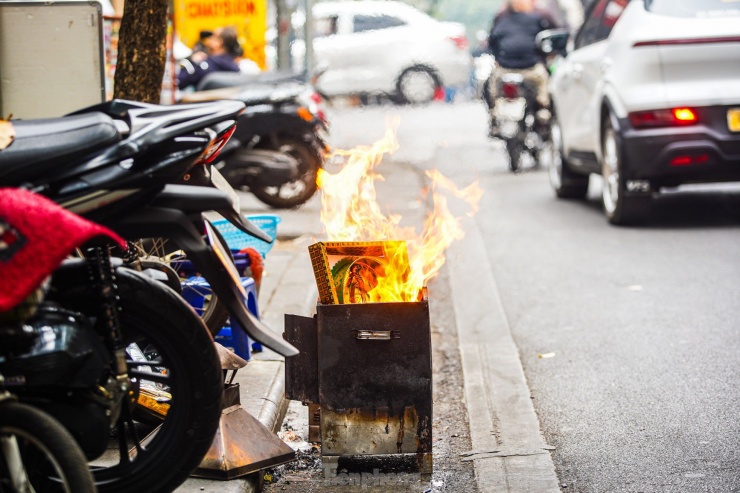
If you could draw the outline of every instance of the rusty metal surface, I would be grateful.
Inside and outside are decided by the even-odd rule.
[[[320,443],[321,441],[320,421],[321,411],[319,404],[308,404],[308,414],[309,434],[308,441],[314,443]]]
[[[431,416],[431,393],[432,385],[431,342],[428,301],[408,303],[379,303],[336,305],[318,305],[317,310],[319,401],[323,408],[336,411],[355,408],[370,410],[386,409],[391,416],[398,416],[406,407],[415,406],[420,416]],[[361,338],[367,333],[388,333],[392,336],[387,339]]]
[[[423,470],[432,452],[432,385],[431,340],[428,302],[425,297],[422,302],[406,303],[379,303],[344,305],[318,305],[317,312],[319,396],[321,410],[322,455],[394,454],[417,453],[419,469]],[[384,338],[377,334],[388,334]]]
[[[324,409],[321,414],[322,426],[322,455],[367,455],[416,453],[418,448],[418,441],[416,435],[420,425],[418,416],[414,407],[407,407],[403,413],[393,416],[386,411],[377,411],[372,413],[359,409],[352,409],[339,413]]]
[[[286,395],[288,399],[314,403],[319,403],[318,386],[318,358],[316,318],[311,318],[285,314],[285,322],[284,337],[300,351],[300,355],[286,358],[285,363]]]
[[[225,390],[224,407],[217,432],[211,447],[197,469],[190,475],[197,477],[226,480],[252,473],[265,468],[292,461],[295,457],[295,452],[284,442],[241,407],[239,399],[239,384],[229,385]]]
[[[237,370],[246,366],[248,362],[233,352],[227,349],[218,342],[214,342],[221,365],[222,370]]]
[[[309,433],[313,432],[312,441],[321,441],[323,459],[331,464],[354,457],[384,457],[387,462],[392,457],[413,457],[414,469],[424,473],[432,473],[432,388],[431,339],[428,299],[425,292],[422,301],[409,303],[375,303],[334,305],[318,304],[315,318],[286,315],[285,338],[301,350],[301,355],[286,359],[286,393],[290,399],[316,404],[309,406]],[[318,429],[313,421],[317,415],[321,418]]]

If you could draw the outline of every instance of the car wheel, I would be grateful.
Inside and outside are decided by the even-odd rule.
[[[558,198],[577,198],[581,199],[585,197],[588,189],[589,176],[573,173],[569,167],[570,165],[564,155],[563,150],[561,129],[557,120],[553,118],[550,131],[550,138],[546,144],[542,154],[546,156],[549,179],[550,183]]]
[[[602,193],[602,201],[605,214],[609,222],[616,225],[627,225],[636,224],[644,221],[649,211],[651,203],[651,196],[631,196],[626,193],[626,185],[625,160],[620,147],[620,139],[609,118],[606,118],[603,124],[602,151],[602,176],[603,180]]]
[[[422,104],[427,103],[433,100],[437,89],[441,87],[441,83],[438,77],[429,67],[417,66],[405,69],[399,77],[396,84],[397,96],[398,101],[408,104]]]

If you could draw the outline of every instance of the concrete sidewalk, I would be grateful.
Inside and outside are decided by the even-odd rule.
[[[261,320],[278,334],[283,333],[285,313],[309,316],[313,314],[318,295],[307,248],[321,232],[321,226],[316,198],[298,210],[282,211],[271,211],[260,205],[254,198],[243,195],[243,213],[276,214],[282,219],[278,227],[278,240],[266,257],[261,290],[258,297]],[[268,428],[276,432],[279,430],[289,402],[285,399],[284,384],[284,361],[281,356],[266,348],[262,353],[254,353],[247,367],[238,372],[235,380],[241,387],[241,401],[243,408]],[[213,492],[224,493],[240,493],[257,491],[259,476],[256,474],[226,481],[195,478],[190,478],[175,491],[179,493]]]

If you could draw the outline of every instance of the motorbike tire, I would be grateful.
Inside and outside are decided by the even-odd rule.
[[[300,178],[277,187],[269,186],[251,187],[250,191],[261,201],[271,207],[278,209],[287,209],[296,208],[304,204],[314,195],[318,188],[316,183],[318,171],[322,166],[323,158],[320,153],[311,143],[296,138],[285,136],[279,136],[275,139],[266,139],[263,148],[266,148],[283,152],[297,159],[300,165]]]
[[[506,139],[505,142],[507,151],[509,158],[509,167],[510,171],[515,172],[519,171],[520,160],[521,154],[523,150],[523,146],[516,136],[515,138]]]
[[[210,447],[219,424],[223,389],[221,367],[211,335],[193,309],[174,291],[165,285],[128,268],[123,267],[116,269],[120,312],[120,325],[126,345],[134,342],[157,353],[162,360],[158,366],[167,368],[167,385],[173,400],[160,426],[150,433],[151,440],[140,450],[136,448],[137,443],[128,444],[131,433],[125,434],[128,418],[124,409],[119,419],[116,452],[119,462],[105,461],[101,466],[100,459],[91,465],[98,492],[123,493],[139,491],[154,492],[170,492],[180,485],[198,465]],[[96,313],[95,302],[97,298],[88,285],[66,290],[60,302],[86,313]],[[150,381],[158,377],[143,377],[132,370],[140,366],[131,360],[129,367],[130,377]],[[119,450],[129,450],[125,458]],[[84,274],[85,270],[83,265],[77,272]]]
[[[34,407],[14,401],[7,401],[0,404],[0,437],[15,437],[26,474],[34,490],[38,492],[92,493],[96,491],[95,485],[84,455],[72,436],[60,423],[44,412]],[[10,479],[7,460],[0,460],[0,491],[16,491]]]

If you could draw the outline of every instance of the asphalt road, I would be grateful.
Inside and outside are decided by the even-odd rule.
[[[600,183],[593,179],[588,201],[557,201],[549,188],[545,171],[537,170],[510,175],[501,146],[486,138],[486,118],[482,104],[467,103],[410,108],[331,109],[333,143],[339,147],[371,142],[382,136],[386,114],[400,115],[399,150],[393,155],[391,166],[411,166],[419,169],[436,168],[462,186],[478,179],[485,192],[475,221],[482,235],[515,342],[518,347],[536,411],[547,443],[556,447],[552,454],[563,492],[740,492],[740,393],[735,382],[740,374],[740,241],[740,191],[730,186],[724,191],[673,194],[656,200],[651,222],[641,228],[618,228],[607,225],[599,206]]]

